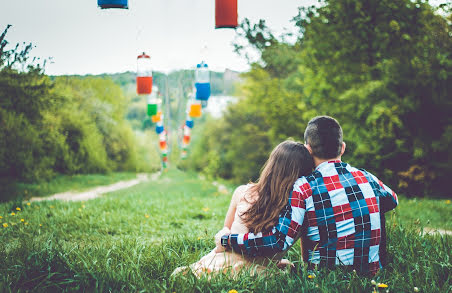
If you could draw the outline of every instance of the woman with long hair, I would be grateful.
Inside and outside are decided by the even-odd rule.
[[[310,174],[314,167],[313,160],[309,152],[303,144],[292,141],[284,141],[273,150],[264,166],[257,182],[237,187],[233,194],[229,208],[224,221],[224,228],[217,233],[216,239],[227,233],[267,232],[278,223],[279,214],[286,205],[294,183],[300,177]],[[249,258],[232,252],[223,252],[217,253],[214,249],[197,262],[187,267],[178,267],[172,275],[190,270],[198,277],[205,273],[224,272],[228,271],[237,272],[243,269],[250,269],[252,274],[262,272],[271,262],[280,263],[283,255],[278,254],[270,259],[262,257]],[[289,264],[288,260],[283,260],[281,264]]]

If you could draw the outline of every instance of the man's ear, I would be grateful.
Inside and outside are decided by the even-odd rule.
[[[312,150],[309,144],[305,144],[305,146],[308,150],[311,155],[312,155]]]
[[[341,157],[344,153],[346,148],[346,143],[344,142],[342,142],[342,146],[340,155]]]

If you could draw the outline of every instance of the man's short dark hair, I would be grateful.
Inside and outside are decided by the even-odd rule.
[[[311,147],[312,155],[322,159],[328,159],[337,158],[341,153],[343,138],[342,128],[336,119],[328,116],[317,116],[309,121],[304,134],[305,143]]]

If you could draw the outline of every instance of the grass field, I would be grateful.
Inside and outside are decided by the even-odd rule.
[[[236,278],[225,276],[199,280],[190,275],[170,278],[170,274],[177,266],[191,264],[213,248],[213,235],[221,228],[229,202],[233,186],[229,186],[229,193],[220,193],[217,188],[208,181],[199,179],[197,175],[170,170],[159,179],[106,195],[100,198],[84,202],[62,202],[52,201],[26,204],[10,202],[0,204],[0,259],[0,292],[18,291],[49,292],[55,291],[152,292],[227,292],[232,289],[243,292],[372,292],[371,279],[338,269],[330,272],[320,270],[312,280],[308,278],[306,268],[300,261],[299,245],[295,245],[289,252],[288,258],[296,264],[295,272],[285,274],[275,273],[271,278],[263,276],[251,277],[246,272]],[[421,292],[452,292],[451,265],[451,248],[450,236],[419,235],[419,231],[425,226],[436,228],[451,228],[452,205],[444,201],[420,200],[409,200],[401,198],[400,208],[388,215],[388,249],[391,261],[386,270],[379,273],[374,279],[389,286],[381,292],[413,292],[415,286]]]

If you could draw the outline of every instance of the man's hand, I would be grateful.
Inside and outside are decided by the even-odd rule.
[[[215,242],[216,246],[215,251],[217,253],[224,252],[225,250],[225,249],[221,244],[221,237],[224,235],[231,234],[230,228],[224,227],[215,235]]]

